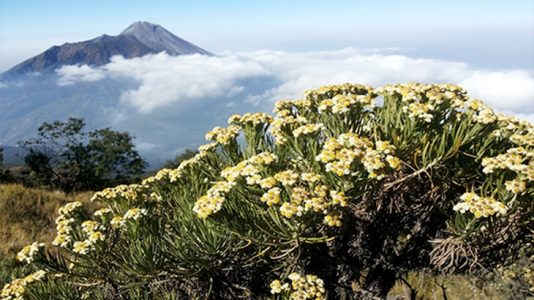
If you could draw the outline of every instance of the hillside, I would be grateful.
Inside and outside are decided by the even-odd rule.
[[[0,287],[17,277],[23,276],[29,272],[29,268],[20,263],[15,260],[15,254],[24,246],[36,240],[48,243],[52,242],[55,232],[55,218],[57,217],[59,208],[69,202],[76,201],[80,201],[90,207],[93,205],[88,201],[92,193],[82,193],[74,195],[68,195],[60,191],[48,191],[40,189],[27,188],[20,185],[12,184],[0,184]]]
[[[40,189],[28,188],[21,185],[11,184],[2,184],[0,187],[0,242],[0,255],[12,254],[18,252],[20,248],[34,241],[51,241],[55,233],[55,220],[59,208],[69,202],[78,201],[91,205],[92,204],[88,201],[91,196],[90,192],[73,195],[69,195],[59,191],[48,191]]]

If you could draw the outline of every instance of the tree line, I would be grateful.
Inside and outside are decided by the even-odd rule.
[[[19,142],[19,147],[24,150],[24,166],[15,172],[8,170],[3,163],[3,152],[0,147],[0,181],[18,182],[30,186],[44,187],[54,189],[61,189],[68,192],[87,190],[96,190],[117,184],[134,182],[143,175],[148,165],[135,148],[132,136],[127,132],[115,131],[109,128],[87,130],[85,121],[80,118],[70,118],[65,121],[44,122],[37,130],[37,136]]]

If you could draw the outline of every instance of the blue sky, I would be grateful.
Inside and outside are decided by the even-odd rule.
[[[484,1],[325,1],[137,1],[72,1],[0,0],[0,71],[5,70],[19,62],[43,51],[53,45],[89,39],[105,33],[117,34],[134,21],[143,20],[159,24],[185,39],[213,52],[229,51],[249,51],[263,49],[294,51],[338,50],[345,47],[362,48],[399,47],[401,52],[410,56],[462,61],[481,68],[534,69],[534,0]]]

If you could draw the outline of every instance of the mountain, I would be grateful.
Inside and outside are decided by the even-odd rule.
[[[73,43],[66,43],[60,46],[54,46],[42,53],[19,64],[4,73],[0,74],[0,80],[8,80],[13,79],[19,76],[37,72],[42,73],[52,72],[63,65],[84,65],[97,66],[109,63],[112,56],[121,55],[126,58],[140,57],[149,54],[164,52],[170,55],[186,55],[193,54],[212,55],[211,53],[176,36],[161,26],[147,22],[135,22],[127,28],[120,34],[116,36],[103,35],[90,40]]]
[[[172,56],[195,54],[210,56],[211,53],[178,37],[161,26],[145,22],[135,22],[116,36],[102,35],[90,40],[54,46],[44,52],[21,63],[0,75],[0,145],[7,150],[3,153],[10,163],[21,163],[17,155],[17,142],[36,135],[38,127],[44,122],[51,122],[55,120],[65,120],[69,117],[83,118],[89,130],[110,127],[115,130],[127,131],[134,135],[137,148],[153,167],[158,167],[163,161],[188,148],[193,148],[202,142],[203,133],[217,124],[225,123],[225,119],[230,113],[226,105],[234,99],[213,98],[170,109],[165,109],[152,114],[143,114],[120,99],[124,94],[139,87],[139,81],[130,78],[114,77],[95,81],[81,82],[65,85],[59,84],[61,77],[55,70],[67,65],[78,65],[101,66],[109,63],[112,56],[120,55],[128,59],[164,52]]]
[[[118,36],[133,37],[156,52],[165,52],[170,55],[184,55],[195,54],[212,55],[211,53],[174,35],[161,26],[145,22],[136,22],[131,25]]]

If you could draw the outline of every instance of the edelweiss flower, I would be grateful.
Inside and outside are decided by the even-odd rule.
[[[271,206],[275,204],[278,204],[281,200],[281,195],[280,197],[281,189],[279,188],[273,188],[269,190],[264,194],[262,195],[261,200],[261,201],[265,203],[269,206]]]
[[[88,241],[76,241],[73,246],[73,250],[75,253],[82,254],[88,254],[92,249],[92,244]]]
[[[126,220],[130,219],[137,220],[143,216],[144,216],[148,213],[146,209],[134,208],[131,209],[130,209],[125,213],[123,218]]]
[[[30,263],[35,259],[36,255],[44,249],[45,245],[44,243],[37,243],[35,242],[30,245],[25,246],[17,255],[16,257],[18,261],[25,262],[29,264]]]
[[[524,181],[516,180],[512,180],[510,181],[506,181],[505,184],[506,190],[511,191],[511,192],[516,194],[524,192],[526,189],[526,185]]]

